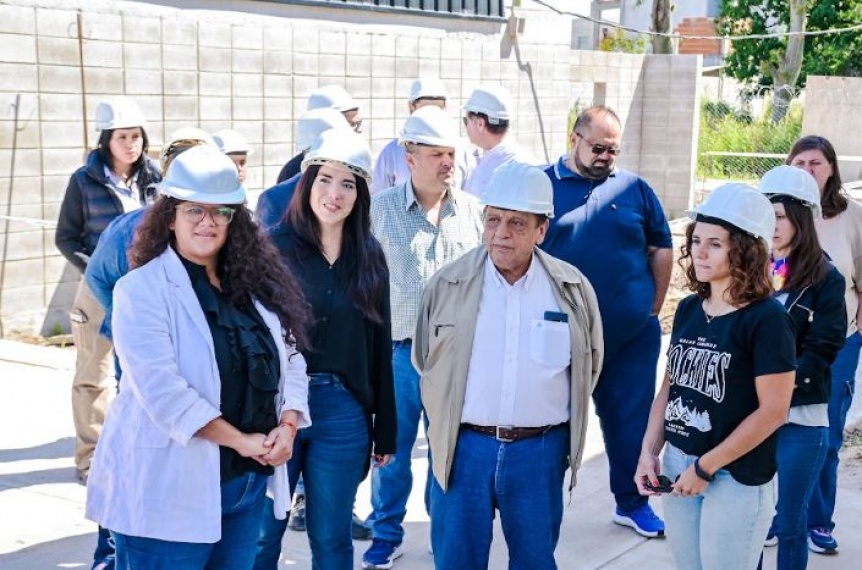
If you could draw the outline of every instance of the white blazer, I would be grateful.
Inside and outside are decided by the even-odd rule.
[[[120,391],[109,411],[88,478],[86,517],[109,529],[128,535],[180,542],[215,543],[222,537],[219,445],[193,435],[220,414],[220,379],[210,330],[186,270],[176,253],[169,247],[162,255],[120,279],[114,289],[113,332],[115,347],[123,372]],[[279,351],[280,369],[279,392],[274,403],[278,412],[293,410],[300,412],[299,428],[310,426],[306,365],[303,357],[284,342],[279,318],[255,301],[255,306],[270,329]],[[284,519],[290,503],[286,465],[276,467],[268,487],[275,500],[276,517]]]

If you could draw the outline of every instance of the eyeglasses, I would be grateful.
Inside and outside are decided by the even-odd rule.
[[[617,147],[608,146],[594,143],[585,138],[581,134],[576,132],[575,135],[579,138],[583,140],[592,147],[590,149],[594,155],[601,155],[607,153],[612,156],[616,156],[619,155],[621,149]]]
[[[234,208],[227,206],[223,206],[208,208],[192,205],[181,205],[176,207],[186,221],[193,224],[197,224],[201,222],[208,213],[215,225],[224,226],[229,224],[232,220],[235,212]]]

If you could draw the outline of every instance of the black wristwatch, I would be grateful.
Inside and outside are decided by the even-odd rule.
[[[705,481],[710,483],[715,480],[715,474],[710,475],[704,471],[701,467],[699,463],[699,458],[695,460],[694,466],[695,472],[697,477]]]

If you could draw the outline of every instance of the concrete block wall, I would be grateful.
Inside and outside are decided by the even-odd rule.
[[[625,132],[640,133],[640,152],[632,154],[632,160],[625,165],[643,176],[656,190],[669,217],[679,217],[691,205],[692,189],[695,181],[700,101],[699,85],[702,65],[702,55],[671,56],[665,55],[652,55],[645,58],[640,78],[637,83],[635,101]]]
[[[672,91],[684,92],[697,81],[697,69],[689,64],[668,70],[648,57],[572,50],[572,22],[525,0],[515,13],[526,20],[522,34],[508,34],[507,22],[368,13],[358,10],[323,9],[245,0],[144,3],[130,2],[98,4],[75,0],[12,0],[0,6],[0,103],[6,107],[20,94],[19,123],[14,145],[15,177],[10,185],[14,130],[9,114],[0,116],[0,213],[4,213],[12,187],[11,215],[50,222],[56,219],[67,181],[97,139],[92,116],[100,99],[119,94],[134,96],[147,116],[151,150],[156,150],[174,129],[193,124],[209,131],[234,127],[251,142],[249,189],[253,203],[259,191],[273,184],[279,169],[294,153],[295,119],[304,112],[307,95],[321,84],[340,83],[359,100],[365,121],[363,129],[375,154],[395,135],[408,115],[406,99],[411,81],[420,75],[439,76],[448,87],[453,117],[480,82],[499,82],[509,89],[515,102],[512,134],[541,161],[554,161],[566,150],[568,113],[573,106],[604,102],[618,109],[625,123],[623,167],[637,169],[654,164],[640,155],[670,133],[696,142],[687,119],[666,124],[646,117],[671,116]],[[66,313],[79,277],[53,247],[53,231],[28,222],[10,223],[7,254],[4,291],[0,315],[7,327],[46,333],[68,322]],[[680,211],[688,199],[694,152],[686,161],[672,161],[676,169],[671,175],[654,167],[643,171],[671,211]],[[654,69],[662,82],[681,81],[681,89],[646,85]],[[83,38],[77,39],[79,12]],[[643,102],[651,94],[660,101]]]
[[[862,78],[850,77],[838,77],[808,76],[805,90],[802,135],[816,134],[827,138],[833,145],[838,155],[853,158],[853,160],[839,161],[839,168],[843,181],[848,182],[862,180],[862,138],[858,137],[862,129]]]

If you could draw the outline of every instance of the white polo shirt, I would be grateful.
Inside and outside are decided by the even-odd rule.
[[[546,311],[559,312],[560,307],[554,295],[552,281],[534,254],[526,275],[512,285],[507,283],[488,257],[485,263],[482,296],[480,301],[467,380],[465,400],[461,417],[461,422],[485,426],[535,427],[560,424],[570,419],[570,383],[571,341],[569,323],[544,320]]]

